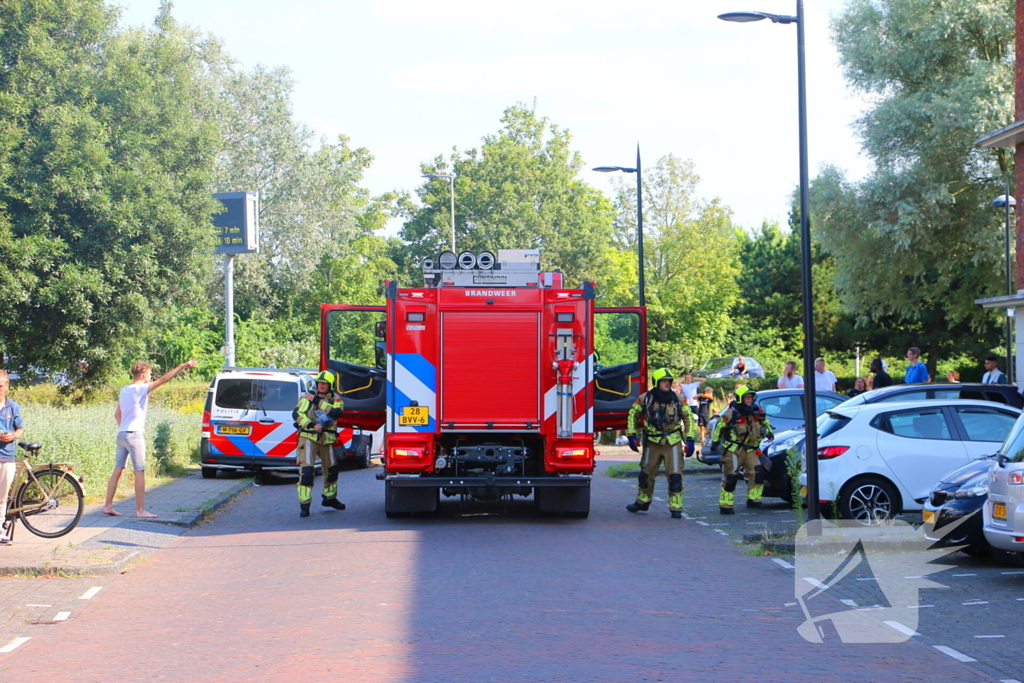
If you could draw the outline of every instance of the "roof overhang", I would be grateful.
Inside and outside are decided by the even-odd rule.
[[[988,148],[997,147],[1015,147],[1019,144],[1024,143],[1024,121],[1023,119],[982,137],[975,141],[975,145]]]
[[[1024,308],[1024,289],[1015,294],[996,297],[976,299],[973,303],[987,309],[998,308]]]

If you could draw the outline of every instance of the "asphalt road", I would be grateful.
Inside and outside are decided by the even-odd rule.
[[[962,662],[935,646],[952,627],[927,621],[943,612],[938,603],[921,619],[920,635],[898,644],[849,645],[832,638],[815,645],[797,635],[805,615],[794,604],[794,573],[773,558],[748,555],[691,507],[687,520],[671,520],[660,502],[645,516],[625,512],[633,491],[619,479],[595,479],[593,511],[589,520],[538,519],[524,500],[497,516],[489,508],[448,505],[439,519],[387,520],[382,511],[382,486],[369,470],[343,473],[339,495],[350,507],[342,513],[314,507],[314,516],[300,520],[292,484],[264,485],[229,506],[208,523],[174,540],[124,575],[90,581],[99,589],[88,601],[76,596],[65,620],[43,628],[0,657],[0,681],[158,681],[634,681],[1003,681],[1015,678],[989,661]],[[977,616],[986,607],[958,605],[957,614]],[[1003,583],[1019,585],[1024,598],[1024,575],[1005,575]],[[976,577],[978,590],[990,590],[993,582]],[[687,481],[695,495],[703,484],[694,476]],[[818,614],[842,608],[837,599]],[[989,643],[961,651],[979,654]],[[85,586],[80,583],[66,590],[72,596]]]

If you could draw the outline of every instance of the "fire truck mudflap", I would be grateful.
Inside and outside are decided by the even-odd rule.
[[[372,369],[384,376],[383,399],[376,412],[352,413],[364,430],[385,426],[384,471],[376,476],[385,483],[385,512],[390,517],[437,513],[441,496],[489,501],[532,496],[539,513],[582,518],[589,514],[595,430],[625,428],[627,409],[640,393],[646,374],[644,312],[641,308],[596,309],[593,282],[576,289],[563,289],[560,273],[541,273],[537,251],[499,251],[498,255],[444,252],[436,261],[424,259],[424,288],[402,289],[388,282],[386,307],[372,309],[385,315],[374,326],[375,368],[359,367],[343,356],[354,332],[347,314],[358,313],[365,328],[368,307],[322,306],[323,342],[321,365],[339,373],[340,390],[370,392]],[[613,336],[629,325],[636,339],[633,350],[604,367],[594,353],[595,316],[608,312],[620,317],[606,327]]]

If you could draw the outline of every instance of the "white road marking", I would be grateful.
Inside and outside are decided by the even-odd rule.
[[[870,577],[868,578],[859,578],[856,580],[861,581],[877,581],[878,579],[874,577]]]
[[[919,579],[923,578],[923,576],[905,576],[904,579]]]
[[[30,607],[50,607],[53,605],[45,604],[28,604],[25,606]]]
[[[825,585],[819,581],[811,577],[803,577],[803,580],[820,589],[828,589]]]
[[[1003,575],[1017,575],[1024,574],[1024,571],[1004,571],[1000,573]]]
[[[654,495],[654,500],[661,502],[665,502],[663,498],[655,496]]]
[[[906,607],[909,609],[915,609],[932,608],[935,606],[933,605],[913,605]]]
[[[56,614],[53,621],[62,621],[68,619],[71,613],[70,611],[64,611]]]
[[[714,529],[715,532],[720,534],[723,535],[728,536],[728,533],[722,530],[718,529]]]
[[[965,573],[961,574],[954,574],[951,576],[956,577],[960,577],[977,576],[977,574],[975,573]]]
[[[710,526],[710,524],[706,522],[697,520],[697,524],[704,526]]]
[[[912,637],[915,636],[919,636],[920,634],[899,622],[895,621],[885,621],[885,623],[894,629],[904,634]]]
[[[999,682],[1002,683],[1022,683],[1016,679],[1003,679]]]
[[[973,637],[978,638],[1005,638],[1005,635],[976,635]]]
[[[938,645],[933,645],[934,648],[953,658],[966,663],[978,661],[977,660],[946,646]]]
[[[989,602],[987,601],[970,601],[968,602],[962,602],[961,604],[966,606],[973,605],[982,605],[989,604]]]
[[[794,565],[791,564],[781,559],[777,558],[772,558],[773,562],[786,569],[795,569]]]
[[[791,603],[784,603],[784,606],[789,607],[797,605],[799,603],[793,602]]]
[[[0,649],[0,653],[9,653],[21,645],[30,640],[30,637],[19,637],[16,638]]]
[[[100,586],[96,586],[91,588],[84,593],[79,599],[87,600],[92,598],[104,587]]]
[[[852,607],[856,607],[858,606],[856,602],[851,599],[841,599],[840,602],[845,605]]]

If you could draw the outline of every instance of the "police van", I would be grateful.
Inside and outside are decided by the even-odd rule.
[[[277,471],[298,472],[296,454],[298,434],[292,415],[301,395],[315,391],[314,378],[319,371],[307,368],[231,368],[223,368],[210,383],[203,412],[201,444],[201,471],[204,478],[215,478],[217,470]],[[370,467],[372,436],[339,424],[339,433],[334,452],[339,462],[347,459],[362,467]]]

